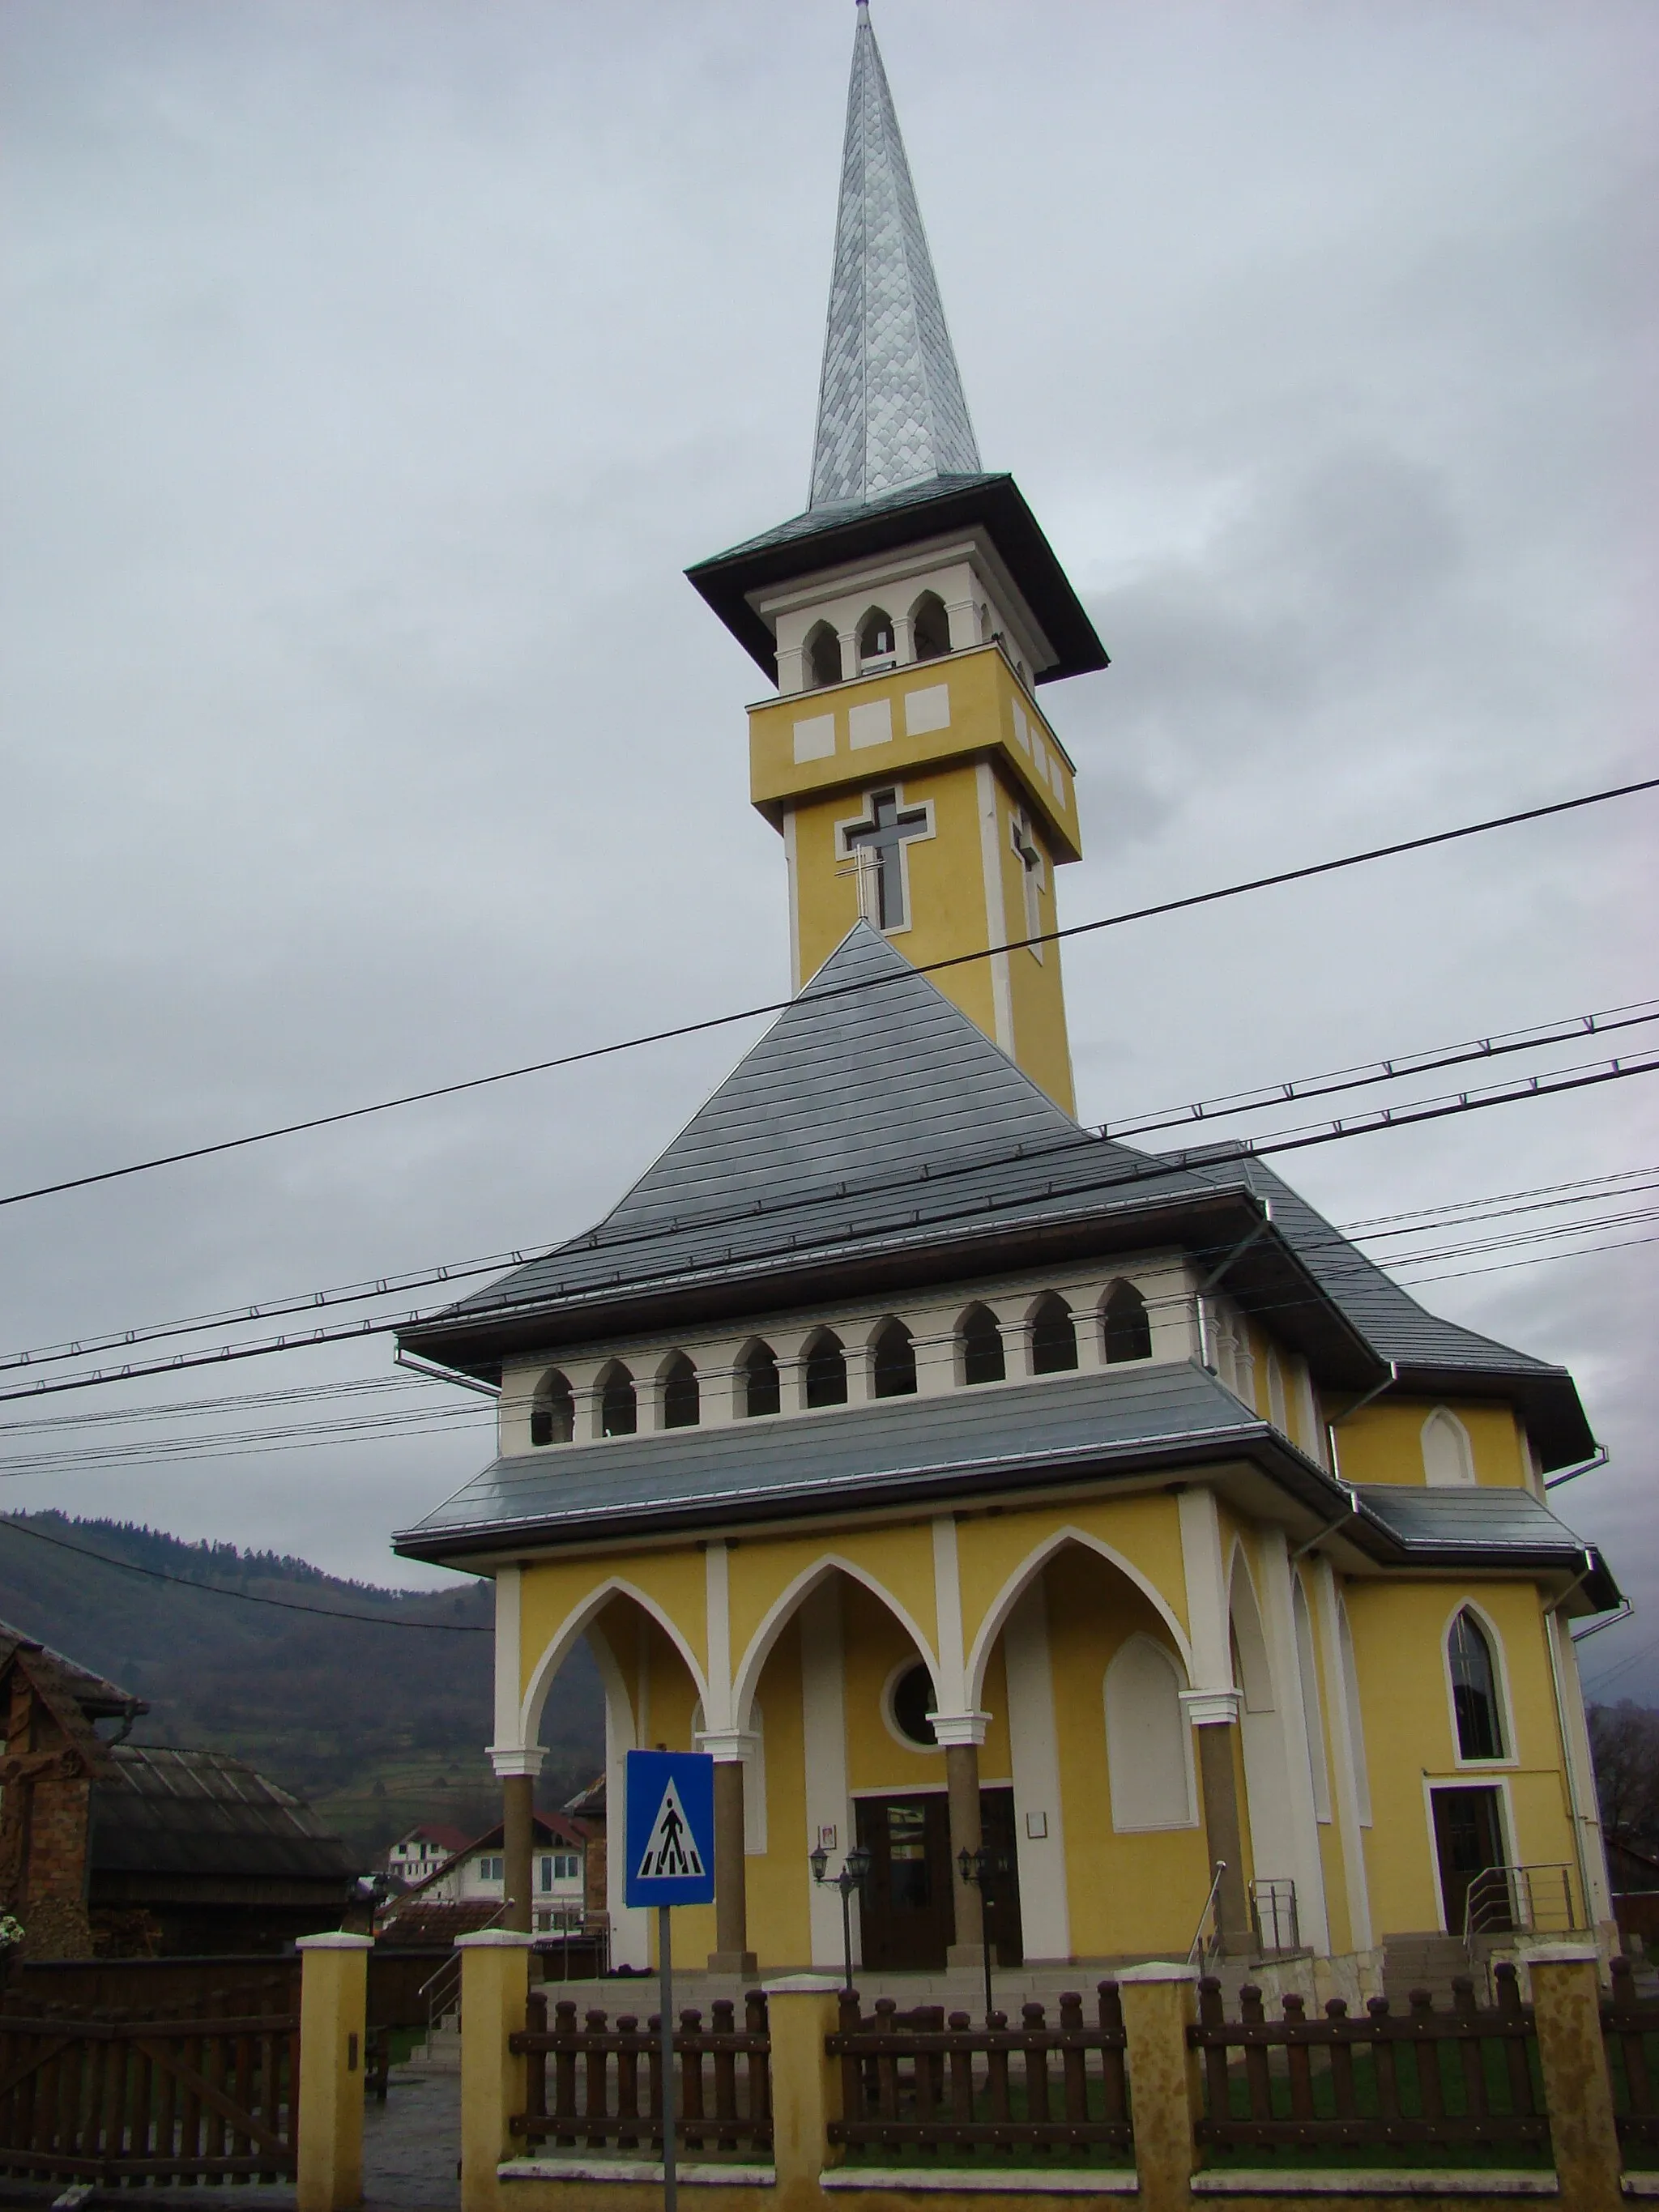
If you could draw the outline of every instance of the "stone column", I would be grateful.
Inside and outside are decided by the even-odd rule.
[[[731,1730],[699,1735],[696,1747],[714,1757],[715,1903],[716,1949],[707,1957],[709,1972],[751,1978],[758,1972],[756,1954],[748,1947],[746,1917],[745,1814],[744,1759],[754,1741],[744,1732]]]
[[[528,1935],[533,1929],[533,1796],[535,1783],[546,1755],[542,1747],[491,1747],[491,1761],[501,1784],[503,1814],[504,1899],[506,1902],[500,1925]]]
[[[1614,2212],[1622,2203],[1620,2155],[1600,2009],[1599,1954],[1594,1942],[1527,1943],[1522,1949],[1528,1972],[1553,2158],[1559,2180],[1561,2202],[1578,2212]]]
[[[1249,1956],[1255,1948],[1245,1885],[1242,1821],[1234,1755],[1239,1698],[1237,1692],[1182,1692],[1181,1700],[1197,1734],[1198,1759],[1208,1864],[1212,1873],[1217,1863],[1224,1863],[1217,1903],[1222,1948],[1228,1957]]]
[[[955,1940],[947,1949],[948,1966],[980,1967],[984,1957],[983,1902],[977,1884],[963,1881],[958,1860],[961,1851],[977,1852],[982,1841],[978,1756],[990,1716],[978,1711],[930,1715],[938,1741],[945,1751],[950,1833],[951,1881],[955,1918]]]

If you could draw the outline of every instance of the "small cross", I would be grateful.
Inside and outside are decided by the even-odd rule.
[[[848,826],[843,832],[844,849],[859,863],[861,911],[867,866],[862,856],[868,853],[874,860],[876,914],[872,918],[884,931],[902,927],[905,922],[902,849],[904,842],[928,834],[928,813],[925,806],[899,811],[896,791],[890,789],[870,795],[871,819]]]

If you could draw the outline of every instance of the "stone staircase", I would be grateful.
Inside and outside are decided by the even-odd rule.
[[[1437,2008],[1451,2005],[1453,1977],[1474,1975],[1478,2001],[1484,2002],[1484,1973],[1472,1969],[1467,1950],[1461,1941],[1439,1931],[1393,1933],[1384,1937],[1383,1992],[1394,2011],[1406,2010],[1413,1988],[1428,1988]]]
[[[443,2016],[422,2044],[416,2045],[398,2071],[421,2075],[459,2075],[461,2062],[460,2014],[458,2008]]]

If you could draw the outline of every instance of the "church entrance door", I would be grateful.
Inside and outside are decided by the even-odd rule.
[[[1011,1787],[981,1789],[980,1801],[983,1843],[994,1853],[996,1871],[983,1893],[987,1941],[994,1947],[994,1962],[1002,1969],[1022,1965],[1024,1960],[1013,1790]]]
[[[876,1970],[942,1969],[954,1934],[947,1798],[943,1792],[856,1799],[857,1841],[870,1855],[871,1865],[861,1914],[863,1961]]]
[[[1460,1939],[1464,1935],[1466,1910],[1470,1885],[1480,1873],[1504,1863],[1498,1790],[1486,1786],[1457,1786],[1431,1791],[1434,1830],[1447,1933]],[[1508,1914],[1501,1913],[1490,1925],[1507,1924]]]

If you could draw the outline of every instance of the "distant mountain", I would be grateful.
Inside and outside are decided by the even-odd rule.
[[[422,1817],[482,1828],[499,1817],[499,1794],[483,1751],[491,1734],[491,1586],[469,1581],[447,1591],[402,1591],[336,1578],[295,1558],[183,1540],[136,1524],[48,1513],[0,1516],[0,1618],[148,1699],[152,1710],[134,1726],[133,1741],[231,1750],[308,1801],[367,1856]],[[543,1736],[550,1747],[538,1802],[555,1806],[592,1778],[603,1762],[603,1692],[585,1645],[565,1666]],[[314,1614],[245,1601],[249,1596],[318,1607]],[[375,1626],[380,1619],[434,1624],[420,1631]],[[327,1619],[329,1612],[369,1614],[369,1622]]]

